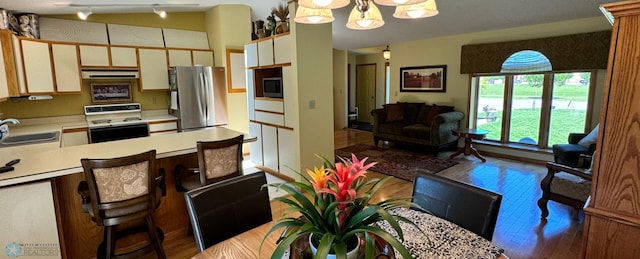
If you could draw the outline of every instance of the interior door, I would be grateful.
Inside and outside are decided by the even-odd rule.
[[[373,122],[373,118],[370,112],[375,109],[376,91],[376,64],[362,64],[356,66],[356,105],[358,108],[358,121],[371,123]]]

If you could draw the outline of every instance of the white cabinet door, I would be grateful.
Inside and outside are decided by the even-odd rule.
[[[275,171],[278,171],[278,140],[277,131],[276,127],[267,125],[262,125],[262,142],[264,166]]]
[[[136,53],[136,49],[132,47],[110,47],[111,55],[111,67],[122,67],[137,68],[138,65]]]
[[[250,68],[251,67],[257,67],[258,65],[258,52],[257,43],[253,42],[255,43],[250,43],[245,45],[244,47],[245,57],[245,63],[246,67]]]
[[[262,138],[262,133],[261,124],[256,123],[252,122],[249,122],[249,137],[257,137],[257,141],[250,143],[250,161],[259,166],[263,165],[263,152],[262,145],[263,147]]]
[[[108,47],[106,46],[81,45],[79,45],[81,65],[84,67],[109,67],[109,58]]]
[[[282,69],[283,96],[284,108],[284,124],[286,127],[297,128],[298,126],[298,103],[297,99],[298,94],[298,90],[294,81],[294,75],[293,70],[291,66],[283,66]]]
[[[192,51],[193,61],[193,65],[197,65],[208,66],[214,67],[214,55],[213,51],[204,51],[194,50]]]
[[[189,50],[182,50],[170,49],[168,50],[169,62],[170,66],[192,66],[191,51]]]
[[[253,69],[247,69],[246,72],[246,90],[248,110],[248,116],[249,120],[255,120],[255,99],[254,78],[254,73]]]
[[[54,85],[52,67],[50,59],[50,51],[48,43],[28,40],[21,40],[22,52],[24,63],[24,67],[25,79],[28,93],[54,93]]]
[[[62,147],[63,147],[88,144],[89,140],[88,139],[88,129],[86,128],[78,128],[76,129],[63,129],[62,140]]]
[[[279,165],[279,172],[298,181],[300,180],[300,176],[295,171],[300,169],[298,154],[297,147],[298,147],[294,131],[289,129],[278,128],[278,143]]]
[[[258,66],[267,66],[275,64],[274,63],[273,46],[273,42],[272,38],[267,40],[261,41],[258,42]]]
[[[138,48],[139,55],[141,90],[167,90],[169,89],[167,60],[166,51],[163,49],[154,49]]]
[[[275,64],[282,64],[291,63],[291,54],[292,50],[291,45],[291,38],[290,34],[284,36],[276,37],[273,39],[274,43],[274,54]]]
[[[81,76],[78,61],[78,53],[76,45],[62,44],[51,44],[54,69],[55,73],[56,91],[65,93],[74,92],[78,93],[81,92]]]

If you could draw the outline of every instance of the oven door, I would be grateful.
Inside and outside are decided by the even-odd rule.
[[[134,124],[114,126],[101,127],[89,128],[90,143],[97,143],[118,140],[149,136],[149,131],[147,123],[142,123],[138,124]]]

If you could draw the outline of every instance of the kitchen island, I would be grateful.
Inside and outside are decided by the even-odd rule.
[[[102,238],[102,229],[92,222],[89,216],[82,211],[80,196],[76,192],[77,185],[84,177],[80,159],[85,158],[109,158],[141,153],[152,149],[156,149],[159,167],[165,169],[167,194],[153,216],[159,227],[163,229],[167,240],[173,235],[187,235],[188,217],[183,195],[175,191],[173,175],[174,165],[181,164],[191,167],[197,167],[196,141],[209,141],[230,138],[242,133],[224,128],[209,128],[209,129],[84,145],[61,147],[51,144],[39,144],[0,148],[0,163],[5,163],[13,159],[21,159],[13,171],[0,174],[0,203],[5,209],[0,214],[0,226],[3,230],[0,236],[0,245],[4,246],[14,242],[19,244],[46,245],[50,247],[59,246],[59,254],[51,253],[43,258],[88,258],[95,257],[96,249]],[[132,239],[129,243],[133,245],[143,240]]]

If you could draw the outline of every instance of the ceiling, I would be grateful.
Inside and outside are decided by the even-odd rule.
[[[337,49],[349,50],[387,45],[394,42],[413,40],[465,33],[545,23],[567,20],[600,16],[605,19],[598,9],[599,4],[617,1],[607,0],[468,0],[436,0],[440,14],[433,17],[414,20],[397,19],[392,17],[395,7],[379,6],[386,24],[378,29],[362,31],[349,30],[345,25],[348,15],[354,5],[354,0],[349,6],[334,10],[335,21],[333,23],[333,47]],[[11,10],[17,13],[34,13],[42,15],[55,14],[72,14],[87,8],[67,6],[71,4],[82,5],[96,5],[100,4],[123,5],[119,7],[92,7],[93,13],[132,13],[151,12],[150,7],[139,7],[125,6],[130,4],[167,5],[162,7],[169,13],[174,12],[205,11],[219,4],[245,4],[251,7],[252,20],[265,19],[270,13],[271,8],[288,1],[282,0],[0,0],[0,8]]]

